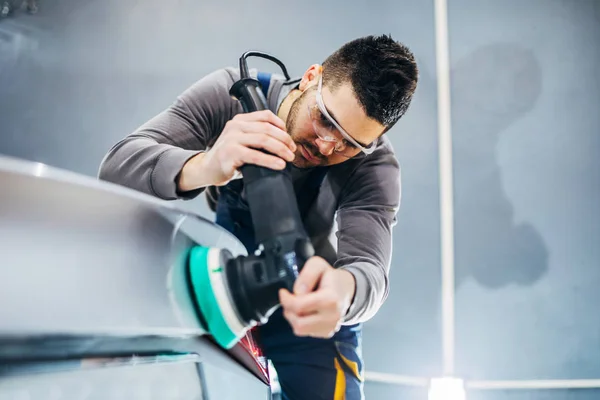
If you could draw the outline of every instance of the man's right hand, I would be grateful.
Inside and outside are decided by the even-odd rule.
[[[296,146],[290,136],[285,130],[285,124],[282,120],[269,110],[238,114],[231,120],[227,122],[224,129],[211,149],[192,158],[184,166],[179,176],[178,189],[183,192],[207,186],[221,186],[227,184],[244,164],[252,164],[276,170],[281,170],[285,168],[285,161],[293,162]],[[271,154],[264,153],[260,150],[265,150]]]

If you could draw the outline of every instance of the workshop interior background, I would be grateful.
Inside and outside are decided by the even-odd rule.
[[[561,1],[557,0],[448,0],[451,77],[456,263],[456,359],[458,376],[484,380],[540,379],[600,379],[600,156],[600,2],[596,0]],[[408,114],[389,133],[403,170],[403,199],[395,232],[390,296],[383,308],[364,330],[364,354],[368,371],[429,377],[441,374],[439,163],[437,133],[437,90],[433,1],[396,0],[301,2],[220,0],[206,1],[40,0],[38,13],[30,14],[24,9],[0,20],[0,154],[32,160],[95,177],[103,155],[114,143],[167,106],[190,84],[217,68],[236,64],[241,52],[250,49],[264,50],[279,57],[296,77],[349,39],[368,34],[390,33],[411,48],[419,61],[420,83]],[[387,384],[366,382],[367,398],[394,399],[409,389]],[[183,205],[211,217],[203,197]],[[530,398],[492,392],[476,398]],[[543,399],[566,399],[566,393],[554,390]],[[568,398],[598,398],[599,394],[581,393]]]

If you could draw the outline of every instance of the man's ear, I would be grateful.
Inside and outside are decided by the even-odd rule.
[[[322,74],[323,67],[319,64],[313,64],[307,69],[302,78],[299,84],[299,90],[304,91],[313,85],[316,85],[318,81],[318,77]]]

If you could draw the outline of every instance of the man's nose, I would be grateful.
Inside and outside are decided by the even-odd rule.
[[[320,153],[325,156],[330,156],[333,152],[335,148],[335,142],[325,141],[317,137],[316,142]]]

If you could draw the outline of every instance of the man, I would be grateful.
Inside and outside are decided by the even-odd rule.
[[[280,290],[281,307],[259,331],[258,340],[277,371],[285,399],[361,399],[363,395],[363,369],[361,353],[361,324],[375,314],[387,296],[392,239],[391,234],[400,200],[400,172],[391,145],[384,135],[406,111],[416,88],[418,71],[413,55],[406,47],[387,36],[369,36],[348,42],[319,65],[310,66],[300,80],[286,81],[275,75],[270,79],[267,99],[270,110],[242,114],[242,106],[227,93],[233,83],[239,79],[239,71],[231,68],[216,71],[196,83],[182,94],[171,106],[114,146],[103,160],[99,177],[166,199],[190,199],[208,188],[218,188],[213,203],[217,221],[241,239],[250,252],[254,250],[251,238],[252,225],[238,169],[248,163],[281,170],[290,162],[294,186],[302,218],[317,255],[308,260],[298,277],[292,292]],[[333,222],[337,221],[337,243],[332,242]]]

